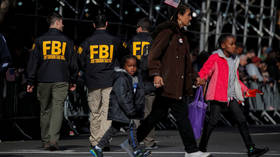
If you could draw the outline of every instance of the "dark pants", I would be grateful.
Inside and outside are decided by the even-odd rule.
[[[129,143],[134,150],[135,150],[139,148],[139,144],[136,137],[136,126],[133,120],[132,120],[130,124],[122,123],[114,121],[112,121],[111,127],[106,131],[104,135],[101,139],[97,145],[99,147],[103,149],[105,146],[109,145],[109,142],[112,137],[120,130],[120,128],[126,129],[128,136]]]
[[[243,140],[248,150],[249,148],[249,147],[254,145],[251,138],[247,124],[246,119],[243,113],[240,104],[235,100],[233,100],[229,102],[229,106],[225,103],[215,101],[211,101],[210,104],[210,118],[208,122],[204,124],[203,132],[200,143],[199,147],[201,151],[206,151],[207,145],[212,132],[216,126],[218,122],[221,117],[220,114],[223,109],[229,110],[232,114],[238,126],[238,128],[242,137]]]
[[[40,102],[40,120],[41,134],[42,142],[45,143],[50,143],[48,142],[54,143],[58,142],[60,135],[60,130],[62,125],[63,117],[64,102],[67,96],[68,90],[68,83],[64,82],[58,82],[54,83],[39,83],[38,86],[38,90],[37,92],[38,98]]]
[[[168,109],[170,108],[176,120],[177,126],[182,140],[185,147],[186,152],[190,153],[198,151],[198,150],[196,142],[190,122],[188,118],[188,111],[189,97],[186,97],[182,100],[178,100],[160,96],[156,96],[151,113],[150,114],[141,124],[138,128],[137,131],[137,137],[139,142],[143,141],[144,138],[148,135],[150,131],[154,128],[155,124],[168,115]]]

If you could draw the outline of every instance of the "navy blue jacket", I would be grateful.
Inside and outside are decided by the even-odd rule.
[[[79,61],[82,70],[85,72],[86,84],[89,89],[96,89],[103,88],[112,87],[113,81],[113,77],[114,69],[118,64],[118,52],[121,45],[119,39],[111,35],[105,30],[96,30],[93,35],[88,38],[82,43],[78,49],[78,53],[80,54]]]
[[[132,83],[132,79],[130,75],[128,74],[123,70],[122,71],[116,72],[115,78],[112,90],[110,94],[110,98],[108,116],[108,120],[111,120],[120,122],[125,123],[129,123],[131,119],[143,119],[144,116],[145,98],[144,86],[142,80],[140,76],[138,76],[138,84],[136,88],[136,92],[134,94],[134,89]]]
[[[43,83],[62,82],[68,82],[75,83],[77,79],[78,71],[77,59],[76,54],[74,51],[74,46],[72,41],[68,38],[58,29],[50,28],[48,32],[36,39],[33,52],[30,54],[28,63],[27,68],[27,80],[30,85],[34,84],[35,79],[36,80]]]

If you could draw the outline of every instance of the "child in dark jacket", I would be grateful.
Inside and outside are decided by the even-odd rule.
[[[102,148],[110,143],[109,141],[115,133],[119,131],[121,127],[125,129],[128,127],[127,131],[128,133],[128,139],[120,145],[126,151],[127,151],[130,157],[143,157],[148,156],[151,152],[140,149],[139,144],[136,137],[136,127],[134,123],[135,119],[139,120],[143,119],[144,115],[144,109],[145,99],[144,86],[142,81],[141,76],[137,76],[137,57],[128,55],[123,57],[121,68],[123,69],[116,69],[116,73],[114,82],[112,90],[110,94],[110,99],[108,115],[108,120],[112,120],[112,124],[110,128],[106,132],[102,138],[97,145],[90,149],[90,151],[94,157],[103,157]]]

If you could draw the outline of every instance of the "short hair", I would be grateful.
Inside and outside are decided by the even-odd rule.
[[[122,67],[120,68],[124,68],[125,65],[128,59],[135,59],[136,60],[137,68],[139,64],[139,61],[136,56],[129,54],[131,55],[126,55],[122,58],[120,66]]]
[[[150,31],[151,23],[149,19],[145,17],[146,18],[141,18],[137,23],[137,28],[139,27],[143,27],[141,28],[145,31]]]
[[[184,15],[187,10],[190,9],[191,10],[189,6],[185,4],[180,4],[177,8],[174,14],[171,18],[171,21],[176,22],[177,22],[178,16],[178,14],[183,15]]]
[[[218,40],[218,42],[219,46],[218,44],[219,48],[221,48],[221,46],[227,39],[228,38],[236,38],[234,35],[230,34],[224,34],[220,36]]]
[[[54,24],[57,20],[61,20],[63,17],[62,16],[58,14],[53,12],[54,13],[49,14],[47,18],[47,23],[50,25]]]
[[[94,21],[95,27],[98,28],[106,26],[106,24],[107,20],[105,15],[104,14],[100,14],[96,16],[95,15]]]

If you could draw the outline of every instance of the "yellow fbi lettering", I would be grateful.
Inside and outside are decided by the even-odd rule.
[[[56,41],[43,41],[43,52],[44,60],[50,59],[65,60],[65,54],[66,46],[66,42]]]
[[[141,58],[143,54],[143,51],[145,50],[143,50],[146,45],[150,45],[150,42],[142,41],[143,42],[139,41],[136,41],[132,43],[133,45],[133,55],[137,57],[138,59],[142,59]]]
[[[90,63],[111,63],[113,58],[113,55],[114,45],[90,45]]]

